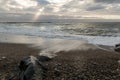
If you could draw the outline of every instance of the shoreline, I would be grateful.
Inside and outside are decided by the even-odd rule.
[[[113,46],[117,44],[119,44],[120,37],[118,36],[119,37],[115,36],[117,37],[113,36],[93,36],[81,35],[77,36],[79,35],[57,35],[51,34],[49,37],[49,34],[44,34],[46,33],[39,35],[35,35],[25,34],[21,34],[9,33],[11,34],[5,33],[0,33],[0,37],[3,37],[1,38],[0,38],[0,42],[8,42],[17,43],[32,44],[38,42],[36,43],[40,43],[39,40],[42,40],[40,41],[45,40],[58,40],[56,39],[63,40],[77,40],[75,41],[83,40],[88,42],[89,43],[99,45],[109,46]]]
[[[28,43],[29,44],[21,43],[14,43],[10,42],[8,43],[4,42],[0,42],[0,59],[3,59],[1,60],[0,61],[0,78],[1,80],[9,77],[14,75],[18,70],[18,68],[17,68],[20,61],[21,60],[25,57],[32,56],[30,55],[36,56],[43,51],[42,50],[49,52],[50,51],[55,51],[54,53],[58,56],[53,57],[53,59],[49,61],[43,63],[47,69],[46,78],[43,80],[63,80],[61,79],[68,80],[79,80],[83,79],[86,80],[90,79],[91,80],[95,79],[105,80],[103,79],[112,80],[110,79],[119,80],[120,78],[120,64],[119,62],[120,58],[120,54],[114,51],[113,52],[113,47],[111,46],[95,45],[87,43],[83,41],[82,44],[80,41],[80,45],[78,44],[79,42],[74,41],[70,41],[70,42],[66,40],[67,41],[59,40],[53,40],[48,41],[49,39],[46,41],[41,40],[43,39],[39,39],[42,41],[37,40],[39,42],[40,44],[31,45],[35,43],[34,42]],[[22,41],[29,41],[27,38]],[[50,42],[51,45],[47,44]],[[17,40],[18,36],[15,40]],[[41,45],[41,43],[45,43],[43,44]],[[35,41],[36,41],[36,39],[34,39]],[[45,46],[46,44],[47,46],[47,47]],[[22,38],[21,36],[20,38]],[[62,42],[64,43],[61,43]],[[76,44],[73,44],[74,43]],[[58,46],[55,46],[56,45]],[[41,47],[42,46],[44,47]],[[57,71],[56,70],[57,68]],[[57,76],[56,74],[57,73]]]

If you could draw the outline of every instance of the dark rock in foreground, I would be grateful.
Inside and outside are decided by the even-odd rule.
[[[9,80],[43,80],[43,79],[45,75],[46,70],[47,70],[39,60],[35,57],[33,56],[29,56],[31,57],[27,57],[21,60],[19,66],[20,71],[19,72],[18,77],[17,75],[16,79],[13,78]]]

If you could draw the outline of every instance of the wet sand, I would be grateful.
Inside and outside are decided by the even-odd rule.
[[[99,46],[99,47],[95,45],[95,46],[91,44],[86,44],[84,45],[89,46],[89,48],[81,50],[74,49],[72,50],[63,51],[61,50],[56,52],[56,56],[51,60],[43,63],[47,69],[47,72],[44,80],[120,80],[120,63],[118,63],[118,60],[120,60],[120,53],[119,53],[113,51],[113,47],[107,46]],[[18,71],[17,66],[20,61],[22,58],[27,56],[34,55],[34,56],[38,55],[41,50],[40,49],[40,48],[31,47],[27,44],[13,43],[8,42],[10,43],[3,42],[5,43],[0,43],[0,80],[4,79],[4,77],[8,77],[12,75]],[[93,46],[95,47],[97,48],[93,48]]]

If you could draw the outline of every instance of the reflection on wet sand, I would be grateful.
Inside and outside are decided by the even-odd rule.
[[[96,49],[96,46],[88,43],[87,41],[83,40],[73,40],[57,39],[51,39],[36,37],[30,36],[16,35],[0,34],[0,42],[11,43],[15,43],[28,44],[32,44],[28,46],[31,47],[36,48],[42,50],[40,51],[40,55],[42,55],[52,57],[56,55],[55,53],[57,53],[61,51],[65,51],[78,50],[83,50],[92,49]]]

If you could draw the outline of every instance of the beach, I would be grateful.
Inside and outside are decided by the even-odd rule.
[[[5,77],[9,77],[14,75],[18,69],[17,70],[18,66],[18,65],[21,59],[28,56],[33,55],[37,55],[39,50],[35,49],[29,48],[24,44],[20,44],[10,43],[0,43],[0,60],[1,58],[0,63],[0,80],[4,79],[2,80],[4,80]]]
[[[120,54],[114,51],[114,47],[108,46],[99,45],[95,45],[87,43],[83,44],[79,44],[83,47],[79,48],[78,48],[79,46],[75,47],[78,49],[67,48],[58,50],[59,51],[55,51],[56,56],[53,57],[52,60],[44,62],[43,63],[44,65],[47,69],[46,76],[45,74],[44,80],[119,80],[120,78],[120,65],[119,61],[120,59]],[[16,41],[15,43],[13,42],[1,42],[0,45],[0,79],[3,80],[8,78],[11,76],[15,75],[16,72],[17,74],[18,69],[18,65],[20,61],[21,60],[25,57],[33,55],[34,56],[35,56],[39,55],[42,51],[42,49],[36,47],[31,45],[30,43],[24,44],[26,43],[21,43]],[[49,51],[56,49],[54,48],[50,49],[48,48]],[[57,40],[52,40],[55,42],[61,42]],[[61,45],[56,48],[61,47],[62,47]],[[64,44],[62,44],[64,47],[65,43],[65,41]],[[70,45],[66,46],[67,47],[71,45],[72,47],[71,43]],[[9,39],[9,38],[7,38],[5,35],[6,39]],[[57,44],[52,44],[55,45]],[[73,45],[74,46],[77,44]],[[54,46],[49,46],[52,47]],[[1,35],[3,35],[2,33]],[[8,36],[10,37],[10,35]],[[83,46],[84,44],[84,48]],[[68,50],[65,50],[66,49]]]

